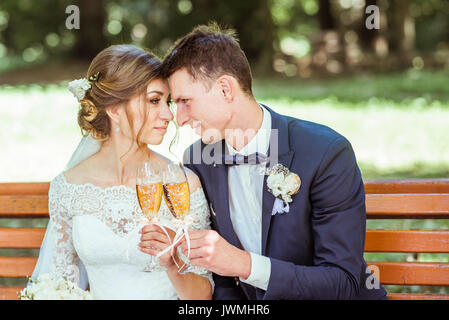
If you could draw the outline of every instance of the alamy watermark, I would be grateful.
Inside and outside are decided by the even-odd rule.
[[[369,14],[365,21],[365,25],[368,30],[376,29],[380,29],[380,11],[378,6],[374,5],[369,5],[371,6],[367,6],[365,10],[365,14]]]
[[[379,289],[380,287],[380,280],[379,282],[380,276],[380,271],[378,266],[374,265],[368,265],[365,271],[369,275],[366,280],[365,284],[367,289],[370,290],[375,289]]]
[[[70,5],[66,7],[65,13],[70,15],[66,18],[65,24],[66,28],[70,30],[75,29],[80,29],[80,10],[78,6],[74,5]]]

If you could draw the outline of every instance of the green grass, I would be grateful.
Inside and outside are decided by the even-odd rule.
[[[348,103],[348,106],[362,108],[378,101],[393,101],[396,107],[407,107],[411,105],[420,105],[425,106],[434,102],[444,101],[447,108],[449,99],[449,89],[448,85],[449,71],[420,71],[412,70],[408,72],[399,73],[362,75],[351,77],[331,79],[306,79],[302,80],[288,79],[261,79],[255,81],[255,93],[261,99],[275,99],[282,98],[292,100],[306,100],[317,101],[331,97],[335,100]]]
[[[362,108],[355,108],[339,101],[324,100],[318,101],[301,101],[267,100],[266,104],[285,114],[327,125],[347,137],[351,143],[365,179],[396,178],[449,177],[449,140],[446,133],[449,127],[449,109],[441,106],[428,107],[424,109],[411,107],[406,109],[395,108],[393,103],[389,109],[385,106],[388,102],[375,104]]]
[[[304,80],[300,81],[288,80],[270,81],[266,80],[256,81],[254,90],[258,100],[285,114],[327,125],[347,137],[353,146],[360,167],[365,179],[426,178],[449,177],[449,73],[427,72],[419,73],[411,72],[403,74],[361,76],[354,78],[327,80]]]

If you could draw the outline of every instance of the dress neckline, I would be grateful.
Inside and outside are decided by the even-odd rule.
[[[113,190],[124,190],[130,193],[136,194],[136,189],[125,185],[117,185],[105,187],[101,187],[88,182],[81,184],[77,184],[68,182],[64,174],[64,172],[63,171],[60,175],[64,183],[65,184],[69,186],[80,187],[90,187],[96,190],[103,192],[105,192]],[[191,198],[193,195],[198,193],[198,191],[202,190],[202,187],[198,187],[195,191],[190,193]]]
[[[124,190],[132,193],[136,193],[136,189],[125,185],[117,185],[105,187],[101,187],[93,184],[93,183],[88,182],[81,184],[77,184],[68,182],[65,176],[64,172],[63,171],[60,175],[62,179],[65,184],[70,186],[81,187],[88,186],[93,188],[97,190],[105,192],[105,191],[116,190],[116,189],[120,190]]]

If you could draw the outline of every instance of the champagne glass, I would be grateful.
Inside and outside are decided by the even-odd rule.
[[[151,221],[155,220],[158,214],[161,202],[163,189],[159,165],[148,162],[143,162],[138,164],[137,168],[136,187],[137,195],[141,209],[146,218],[151,222]]]
[[[151,222],[157,222],[157,218],[162,198],[163,191],[161,171],[158,164],[145,161],[137,164],[136,189],[138,201],[142,211],[146,218]],[[160,268],[158,257],[151,256],[150,264],[142,271],[154,271]]]
[[[182,164],[177,164],[170,161],[163,172],[163,181],[164,199],[170,211],[174,218],[182,222],[189,211],[190,207],[190,193],[186,175]],[[187,273],[190,269],[189,265],[182,273]],[[178,246],[178,253],[180,252],[180,248]]]
[[[166,168],[163,172],[163,183],[164,199],[172,215],[177,219],[182,221],[189,211],[190,203],[190,195],[189,188],[186,175],[182,166],[171,162],[168,163]]]

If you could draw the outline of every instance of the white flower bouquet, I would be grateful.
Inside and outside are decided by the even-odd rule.
[[[21,291],[18,295],[21,300],[92,300],[92,297],[89,291],[85,291],[83,290],[67,279],[57,278],[49,274],[45,274],[36,279],[30,279],[28,286]]]

